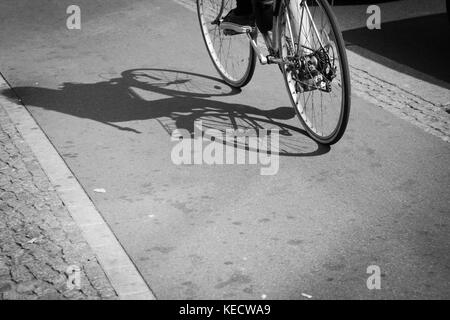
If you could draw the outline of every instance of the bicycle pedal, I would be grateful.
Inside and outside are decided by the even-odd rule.
[[[231,27],[229,28],[225,28],[221,26],[221,30],[222,29],[225,36],[230,36],[242,34],[247,34],[255,32],[255,28],[254,27],[246,26],[239,27],[232,29]]]
[[[226,36],[231,36],[239,34],[244,34],[241,32],[237,32],[233,30],[227,29],[223,29],[223,34]]]
[[[284,62],[283,59],[276,57],[272,55],[268,55],[267,58],[268,64],[282,64]]]

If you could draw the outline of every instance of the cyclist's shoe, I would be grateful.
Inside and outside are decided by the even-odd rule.
[[[238,15],[235,8],[226,15],[220,25],[220,28],[224,30],[224,33],[229,35],[236,34],[240,34],[249,32],[253,32],[255,29],[255,19],[252,14],[246,15]]]

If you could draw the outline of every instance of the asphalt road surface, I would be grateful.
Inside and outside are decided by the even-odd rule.
[[[65,10],[73,1],[60,0],[44,1],[5,0],[0,3],[0,69],[77,177],[157,297],[164,299],[305,299],[302,292],[319,299],[450,298],[449,144],[355,96],[349,127],[342,141],[331,148],[320,147],[304,134],[290,109],[282,78],[276,67],[258,67],[252,83],[241,92],[235,92],[219,81],[203,45],[195,12],[171,0],[123,1],[78,0],[82,15],[82,31],[67,30]],[[174,144],[170,135],[176,128],[192,128],[197,119],[219,129],[229,127],[233,121],[244,124],[247,118],[254,118],[264,128],[281,127],[286,130],[279,140],[283,151],[278,175],[260,176],[261,165],[176,165],[170,160]],[[363,27],[366,4],[337,8],[346,29]],[[367,290],[367,267],[378,265],[382,271],[381,290]],[[131,78],[132,70],[140,70],[141,78]],[[395,21],[395,14],[390,11],[385,16]],[[413,9],[408,6],[401,14],[406,15]],[[106,193],[93,192],[99,188],[105,189]]]

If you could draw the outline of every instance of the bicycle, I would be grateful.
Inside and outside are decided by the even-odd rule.
[[[273,5],[274,21],[272,31],[261,34],[268,53],[266,56],[258,45],[258,31],[257,26],[244,33],[231,33],[220,26],[225,14],[233,8],[233,0],[197,0],[197,11],[204,41],[214,66],[226,83],[235,88],[241,88],[248,84],[253,76],[257,59],[262,65],[277,64],[281,70],[291,103],[300,121],[310,136],[320,144],[333,145],[341,139],[346,129],[350,113],[351,95],[349,68],[343,38],[330,5],[326,0],[275,0]],[[317,101],[321,102],[318,108],[314,105]]]

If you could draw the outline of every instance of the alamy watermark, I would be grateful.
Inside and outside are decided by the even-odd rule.
[[[366,24],[368,29],[372,30],[376,29],[377,30],[381,29],[381,8],[377,5],[370,5],[367,9],[366,13],[370,15],[367,20]]]
[[[80,6],[73,4],[67,7],[66,12],[69,16],[67,18],[66,23],[66,27],[70,30],[81,30],[81,10]],[[367,20],[366,25],[369,30],[377,30],[381,29],[381,8],[377,5],[371,5],[367,7],[366,13],[370,15]]]
[[[279,167],[279,130],[275,129],[271,130],[267,129],[253,130],[239,130],[228,129],[224,132],[216,129],[208,129],[204,130],[202,121],[196,121],[194,125],[194,130],[193,135],[188,130],[182,129],[174,130],[171,136],[171,140],[178,143],[172,148],[171,156],[172,162],[177,165],[261,165],[260,175],[274,175],[278,173]]]
[[[81,30],[81,10],[79,6],[77,5],[71,5],[67,7],[66,12],[69,16],[67,17],[66,24],[67,29],[72,30]]]
[[[68,278],[66,282],[67,289],[70,290],[75,290],[73,289],[80,290],[81,288],[81,269],[80,267],[76,265],[71,265],[73,266],[69,266],[66,270],[66,273]]]
[[[370,290],[381,290],[381,268],[376,265],[372,265],[367,268],[367,274],[371,274],[370,275],[366,282],[367,288]]]

